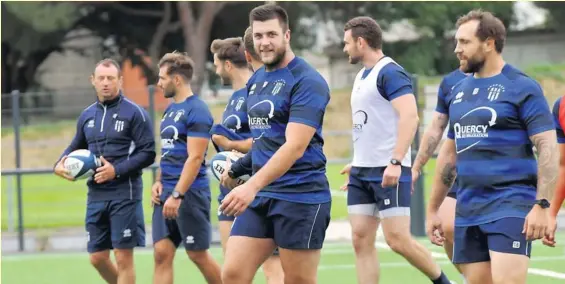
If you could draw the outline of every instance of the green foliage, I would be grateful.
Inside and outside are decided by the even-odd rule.
[[[550,28],[554,28],[559,29],[565,26],[565,6],[563,2],[559,1],[554,2],[542,1],[533,2],[535,5],[548,11],[548,19],[545,25]]]

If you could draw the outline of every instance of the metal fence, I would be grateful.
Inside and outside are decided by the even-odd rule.
[[[34,209],[35,207],[48,206],[59,209],[68,206],[76,206],[79,204],[69,204],[66,200],[47,205],[42,199],[23,202],[23,190],[34,190],[34,194],[48,194],[53,191],[62,189],[44,187],[32,189],[22,183],[22,176],[29,176],[48,175],[53,174],[51,165],[33,168],[22,166],[22,154],[26,150],[21,135],[24,124],[22,120],[23,114],[34,112],[21,107],[22,95],[17,89],[9,95],[11,103],[10,118],[12,125],[11,129],[3,126],[2,132],[13,131],[13,156],[15,168],[10,170],[2,169],[3,188],[2,192],[3,198],[3,216],[8,216],[1,221],[7,223],[2,227],[7,227],[7,233],[17,231],[19,251],[24,251],[24,235],[26,227],[24,220],[24,211]],[[424,221],[425,223],[424,210],[423,175],[418,182],[413,196],[411,210],[412,214],[411,230],[414,235],[425,236]],[[324,131],[324,136],[328,141],[340,136],[351,137],[351,129],[343,130]],[[157,114],[154,91],[150,88],[147,110],[155,122]],[[349,162],[353,152],[349,152],[349,157],[341,158],[329,158],[327,163],[332,164]],[[412,148],[413,158],[420,144],[418,132]],[[156,165],[155,164],[145,170],[152,173],[150,182],[154,182]],[[51,216],[33,216],[47,222]],[[413,77],[414,86],[418,86],[417,77]],[[41,134],[34,141],[41,143]],[[75,118],[84,107],[79,107]],[[67,144],[68,141],[61,141],[60,144]],[[48,113],[53,110],[46,109],[44,112]],[[417,96],[418,88],[414,88]],[[3,154],[3,164],[6,159]],[[68,109],[73,106],[65,105]],[[78,206],[84,207],[84,203]]]

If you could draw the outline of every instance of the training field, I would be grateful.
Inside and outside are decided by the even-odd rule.
[[[74,253],[58,254],[40,254],[4,256],[2,260],[2,283],[33,284],[74,283],[94,284],[102,282],[90,264],[86,253]],[[319,269],[319,284],[351,284],[356,283],[353,250],[350,243],[327,243],[323,249],[321,263]],[[530,272],[528,276],[528,283],[552,284],[565,283],[565,253],[563,243],[565,243],[565,234],[561,233],[559,237],[559,247],[553,248],[548,248],[536,242],[534,246]],[[388,250],[385,244],[379,241],[376,245],[379,249],[379,256],[381,263],[381,283],[402,284],[431,283],[426,278],[399,256]],[[206,283],[195,266],[189,261],[187,256],[179,249],[175,262],[175,283],[188,283],[195,284]],[[137,283],[152,283],[153,260],[151,249],[137,250],[135,261],[137,276]],[[428,241],[421,239],[422,243],[432,249],[434,255],[450,279],[456,283],[462,283],[461,278],[443,253],[442,248],[431,245]],[[221,250],[218,246],[211,249],[216,259],[221,260]],[[260,270],[253,283],[265,283],[263,275]]]

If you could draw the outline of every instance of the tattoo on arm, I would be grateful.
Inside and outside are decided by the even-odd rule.
[[[448,121],[448,116],[444,114],[438,114],[432,122],[432,124],[426,132],[422,146],[419,150],[416,158],[414,164],[420,167],[427,163],[427,162],[433,154],[438,145],[441,140],[444,131],[447,125]]]
[[[455,165],[451,163],[447,163],[443,169],[441,173],[441,179],[444,185],[450,188],[452,186],[456,176],[456,170]]]
[[[537,150],[538,156],[538,170],[537,195],[538,200],[544,198],[550,200],[553,196],[557,180],[559,161],[558,149],[556,139],[556,135],[554,131],[548,131],[531,136],[531,139]]]

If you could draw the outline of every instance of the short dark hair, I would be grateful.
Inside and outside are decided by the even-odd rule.
[[[182,53],[177,51],[173,51],[175,52],[165,54],[161,59],[158,65],[159,69],[160,68],[166,65],[168,66],[167,74],[169,75],[176,74],[184,76],[188,81],[192,80],[194,69],[194,64],[193,60],[189,57],[187,53]]]
[[[224,61],[228,60],[238,68],[247,68],[247,62],[245,57],[243,40],[240,36],[235,38],[217,39],[212,42],[210,49],[212,53],[217,55],[218,59]]]
[[[248,27],[245,32],[244,37],[244,43],[245,49],[255,60],[260,61],[260,58],[255,49],[253,40],[252,27]]]
[[[289,24],[288,15],[285,9],[275,4],[266,4],[256,7],[250,12],[249,17],[250,25],[251,27],[254,21],[258,21],[263,22],[274,19],[278,19],[282,27],[284,32],[289,28]]]
[[[491,13],[480,9],[476,9],[471,11],[464,15],[459,18],[456,23],[456,27],[459,28],[463,24],[475,20],[479,22],[476,33],[476,35],[481,41],[485,41],[489,38],[493,39],[495,43],[495,48],[498,53],[501,53],[504,47],[505,42],[506,38],[506,29],[502,21]]]
[[[373,19],[369,17],[362,16],[360,17],[356,17],[350,20],[346,23],[344,27],[344,31],[351,30],[352,38],[356,39],[360,37],[366,40],[370,47],[374,49],[382,49],[383,39],[382,35],[382,31],[378,23]]]
[[[109,58],[105,58],[96,63],[95,67],[94,68],[93,74],[97,67],[101,65],[105,67],[107,67],[114,66],[118,71],[118,76],[120,76],[122,75],[121,70],[121,68],[119,64],[116,60]]]

